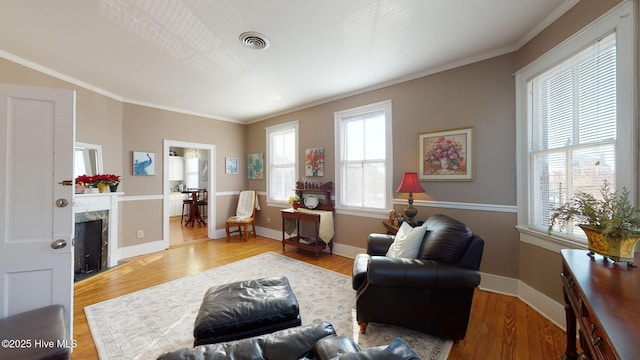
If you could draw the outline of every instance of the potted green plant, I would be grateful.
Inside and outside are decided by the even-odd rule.
[[[600,189],[600,197],[598,198],[592,194],[580,191],[570,201],[555,209],[551,217],[548,232],[550,233],[556,223],[562,228],[575,221],[585,233],[588,240],[589,255],[593,257],[593,253],[597,253],[614,261],[626,261],[630,266],[634,266],[634,248],[640,237],[640,208],[632,205],[629,196],[629,192],[625,187],[621,192],[615,191],[610,191],[609,184],[605,179]]]
[[[301,198],[297,195],[292,195],[294,196],[290,196],[288,200],[288,203],[292,205],[294,209],[297,209],[301,201]]]

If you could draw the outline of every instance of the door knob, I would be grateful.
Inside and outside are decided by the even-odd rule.
[[[64,199],[65,198],[60,198],[55,201],[56,206],[60,208],[66,207],[69,203],[68,200]]]
[[[58,239],[50,244],[51,248],[54,249],[61,249],[65,247],[66,247],[67,243],[64,239]]]

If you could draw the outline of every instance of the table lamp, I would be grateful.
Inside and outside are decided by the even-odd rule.
[[[401,183],[395,192],[404,193],[409,193],[408,202],[409,206],[403,210],[409,224],[413,225],[414,221],[413,220],[417,213],[417,209],[413,208],[413,193],[425,192],[420,183],[416,172],[406,172],[403,176]]]

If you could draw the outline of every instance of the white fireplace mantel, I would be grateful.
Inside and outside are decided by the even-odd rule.
[[[78,213],[100,211],[108,210],[108,221],[109,225],[108,232],[108,254],[107,265],[109,268],[117,265],[119,259],[118,252],[118,197],[124,195],[123,191],[114,193],[102,193],[80,194],[75,194],[73,206],[74,214]]]

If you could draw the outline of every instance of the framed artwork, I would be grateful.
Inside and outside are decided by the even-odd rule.
[[[199,165],[201,178],[202,181],[208,181],[208,160],[201,160]]]
[[[432,132],[419,133],[418,138],[418,175],[421,180],[444,181],[473,181],[473,147],[474,127],[468,127]]]
[[[150,152],[141,152],[133,151],[133,175],[155,175],[155,157],[154,153]]]
[[[234,157],[226,157],[225,160],[225,164],[226,174],[238,174],[238,158]]]
[[[305,154],[305,176],[324,176],[324,152],[323,148],[316,148],[314,149],[306,149]]]
[[[247,155],[248,171],[248,179],[264,179],[264,153],[256,153]]]

